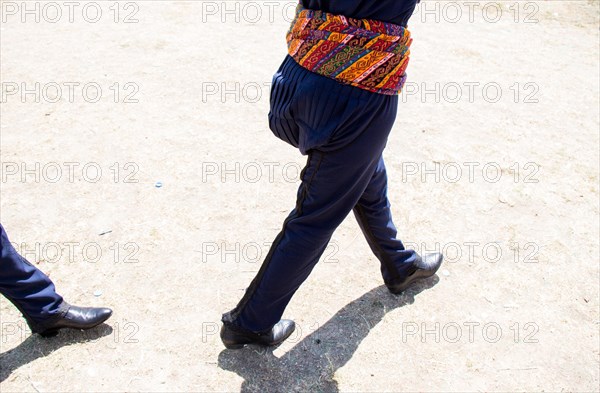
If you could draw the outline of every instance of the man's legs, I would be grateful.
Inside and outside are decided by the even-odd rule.
[[[345,124],[343,128],[355,133],[357,137],[349,144],[335,151],[327,152],[312,150],[302,174],[302,183],[298,191],[296,207],[285,221],[281,232],[275,240],[260,270],[236,308],[223,316],[223,323],[256,332],[267,331],[279,321],[287,305],[298,288],[307,278],[325,249],[334,231],[358,202],[372,178],[385,145],[396,115],[397,100],[388,100],[386,105],[364,105],[363,112],[354,117],[351,124]]]
[[[387,195],[387,175],[383,157],[380,158],[374,173],[366,189],[353,210],[358,223],[371,249],[381,263],[381,270],[385,284],[389,284],[412,273],[415,260],[420,256],[413,250],[406,250],[401,240],[397,239],[397,231],[392,219],[390,205]]]
[[[18,254],[10,242],[4,229],[0,223],[0,293],[9,299],[24,315],[33,330],[37,324],[46,323],[50,319],[61,316],[61,313],[66,312],[68,306],[60,295],[56,293],[54,285],[48,276],[31,264],[24,258]]]

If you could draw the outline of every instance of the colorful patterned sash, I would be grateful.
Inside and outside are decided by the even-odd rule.
[[[402,26],[368,19],[354,19],[319,11],[304,9],[300,3],[297,9],[296,16],[287,35],[288,51],[297,63],[308,70],[346,84],[377,93],[389,95],[399,94],[406,79],[405,71],[409,61],[409,48],[412,42],[409,31]]]

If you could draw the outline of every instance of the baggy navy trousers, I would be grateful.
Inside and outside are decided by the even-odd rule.
[[[13,303],[22,313],[33,330],[43,330],[42,327],[54,318],[60,316],[66,304],[61,296],[56,293],[55,287],[49,277],[30,263],[16,251],[10,242],[4,229],[0,223],[0,293]]]
[[[397,113],[398,97],[373,93],[340,83],[302,68],[288,55],[273,79],[271,94],[270,128],[276,136],[298,148],[302,154],[308,154],[307,163],[301,174],[301,184],[298,189],[296,206],[285,221],[257,275],[235,309],[223,315],[223,322],[256,332],[267,331],[279,321],[287,305],[296,291],[309,275],[324,251],[333,233],[352,210],[370,246],[381,263],[381,271],[385,283],[391,284],[407,275],[417,256],[414,251],[405,249],[401,241],[396,238],[397,232],[393,223],[387,193],[387,176],[382,154]]]

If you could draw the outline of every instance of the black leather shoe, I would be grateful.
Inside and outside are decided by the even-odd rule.
[[[220,334],[222,340],[226,348],[231,349],[238,349],[243,347],[248,344],[255,344],[265,346],[274,346],[279,344],[286,340],[295,330],[295,323],[291,320],[280,320],[270,331],[263,333],[256,333],[228,324],[223,324]]]
[[[97,308],[85,307],[69,306],[68,310],[61,317],[46,324],[37,333],[44,337],[51,337],[57,335],[59,330],[64,328],[81,329],[90,329],[100,324],[108,319],[112,314],[112,310],[108,308]]]
[[[440,253],[430,253],[418,258],[413,264],[412,272],[402,280],[391,284],[386,284],[391,293],[396,294],[400,294],[410,286],[415,281],[433,276],[437,271],[441,265],[443,260],[443,255]]]

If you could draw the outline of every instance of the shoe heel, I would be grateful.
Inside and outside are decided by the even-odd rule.
[[[246,344],[236,344],[230,343],[232,344],[226,344],[225,342],[224,346],[228,349],[239,349],[243,348]]]
[[[38,333],[41,337],[48,338],[58,335],[58,329],[51,329],[53,330],[48,330],[41,332]]]

